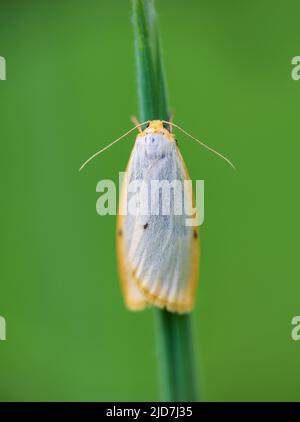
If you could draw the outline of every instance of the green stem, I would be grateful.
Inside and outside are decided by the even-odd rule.
[[[181,315],[164,310],[156,309],[156,325],[157,333],[158,355],[160,369],[161,401],[198,401],[197,376],[197,370],[194,355],[193,337],[191,326],[191,318],[190,314]]]
[[[191,325],[191,318],[189,314],[181,315],[164,310],[156,309],[156,326],[158,350],[158,358],[162,401],[197,401],[196,369],[193,346],[193,339]],[[169,110],[167,94],[158,28],[155,11],[154,0],[132,0],[133,8],[133,19],[137,73],[137,78],[139,105],[139,117],[142,122],[155,119],[168,120],[170,115]]]
[[[151,25],[150,12],[150,1],[133,0],[133,18],[135,41],[136,60],[137,72],[137,83],[140,114],[140,119],[142,122],[149,120],[158,119],[156,104],[156,81],[154,64],[152,54],[153,48],[152,43],[153,35],[153,29]]]

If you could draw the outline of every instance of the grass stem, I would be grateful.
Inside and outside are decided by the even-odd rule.
[[[163,310],[155,309],[160,386],[162,401],[197,401],[197,390],[195,358],[190,314],[181,315]],[[137,75],[137,82],[139,105],[139,117],[142,122],[155,119],[168,120],[170,116],[161,50],[154,0],[132,0],[133,10],[133,19]]]

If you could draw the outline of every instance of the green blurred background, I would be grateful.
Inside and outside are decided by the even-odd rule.
[[[79,175],[78,168],[83,160],[131,127],[129,116],[137,113],[134,54],[130,2],[122,0],[15,1],[1,1],[0,22],[0,55],[7,59],[7,81],[0,81],[1,185],[1,225],[0,312],[7,320],[7,342],[0,342],[0,401],[46,400],[91,401],[158,400],[153,312],[130,313],[125,309],[120,291],[115,259],[115,217],[101,217],[96,214],[96,183],[103,178],[118,180],[118,172],[124,170],[135,138],[124,140],[95,161]],[[201,231],[202,248],[201,275],[194,318],[203,400],[256,400],[287,401],[300,399],[300,344],[291,339],[291,318],[300,313],[299,255],[299,129],[300,83],[291,79],[291,58],[300,54],[299,19],[300,1],[266,1],[157,0],[171,104],[176,122],[231,158],[237,166],[236,173],[219,159],[180,135],[179,144],[192,178],[205,180],[205,221]]]

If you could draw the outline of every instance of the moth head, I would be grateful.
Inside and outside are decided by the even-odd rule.
[[[149,124],[147,128],[142,131],[141,135],[144,136],[153,134],[165,136],[169,141],[174,141],[174,136],[168,129],[164,127],[164,122],[160,120],[151,120],[153,121],[149,121]]]

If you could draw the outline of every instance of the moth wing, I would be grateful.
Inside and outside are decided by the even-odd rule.
[[[147,301],[143,293],[138,288],[135,281],[132,276],[131,271],[128,265],[128,260],[124,238],[126,231],[124,226],[127,216],[123,214],[126,207],[126,180],[124,180],[122,186],[119,204],[119,211],[117,223],[117,257],[119,274],[123,293],[126,305],[130,310],[135,311],[142,310],[146,307]],[[136,154],[136,146],[135,146],[130,157],[126,172],[128,174],[135,156]]]
[[[190,311],[193,305],[198,274],[199,241],[197,228],[185,226],[186,215],[173,215],[168,215],[126,216],[119,218],[119,227],[124,235],[118,246],[119,254],[119,265],[127,306],[131,309],[142,309],[149,303],[176,312],[182,313]],[[147,182],[155,179],[172,181],[176,179],[182,182],[189,177],[179,150],[174,146],[172,153],[151,165],[151,171],[143,174],[140,161],[140,155],[134,150],[128,168],[128,176],[130,180],[137,175],[142,175],[143,180]],[[185,193],[191,197],[187,199],[192,201],[192,191]]]
[[[147,306],[147,301],[144,295],[137,286],[135,281],[128,270],[125,260],[124,255],[123,245],[122,241],[118,239],[117,242],[117,246],[118,264],[120,277],[121,281],[121,285],[126,304],[129,310],[142,310]]]

